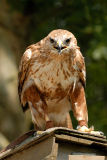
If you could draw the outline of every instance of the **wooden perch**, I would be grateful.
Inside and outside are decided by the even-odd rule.
[[[5,136],[1,133],[0,134],[0,149],[1,149],[5,147],[9,144],[9,142]]]
[[[76,159],[85,160],[95,160],[105,160],[105,159],[107,155],[107,141],[105,136],[97,136],[86,133],[80,132],[76,130],[71,130],[66,128],[60,127],[55,127],[57,128],[52,128],[42,132],[31,131],[27,133],[20,137],[9,145],[1,152],[0,156],[0,160],[23,160],[35,160],[33,159],[42,160],[72,160]]]

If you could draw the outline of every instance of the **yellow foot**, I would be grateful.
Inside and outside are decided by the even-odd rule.
[[[36,135],[40,135],[44,133],[44,131],[39,131],[39,129],[36,133],[38,134]]]
[[[89,128],[85,126],[78,126],[77,129],[78,131],[88,133],[95,135],[102,136],[100,135],[104,135],[104,133],[100,131],[94,131],[94,127]]]

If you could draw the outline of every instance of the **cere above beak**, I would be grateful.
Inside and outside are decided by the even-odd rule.
[[[62,50],[66,48],[66,46],[64,46],[60,45],[62,46],[57,46],[53,48],[57,49],[60,54]]]

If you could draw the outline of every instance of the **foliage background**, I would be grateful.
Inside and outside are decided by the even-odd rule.
[[[12,0],[1,0],[0,3],[0,133],[6,137],[9,142],[26,131],[32,128],[30,116],[29,112],[23,115],[18,98],[17,89],[17,81],[18,65],[21,57],[24,51],[27,46],[38,41],[44,37],[52,30],[58,28],[66,29],[70,31],[77,37],[78,43],[85,58],[86,64],[87,74],[87,78],[86,95],[88,107],[89,117],[89,126],[94,125],[96,130],[102,130],[107,136],[107,74],[107,10],[107,0],[89,0],[68,0],[45,0],[20,0],[16,1]],[[73,117],[74,126],[76,129],[76,122]]]

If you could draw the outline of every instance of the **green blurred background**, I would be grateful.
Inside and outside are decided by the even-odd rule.
[[[86,95],[88,107],[89,117],[89,126],[94,125],[95,130],[102,130],[107,136],[107,74],[107,10],[107,0],[54,0],[17,0],[19,1],[11,0],[0,0],[0,134],[2,138],[2,141],[4,136],[3,146],[25,132],[32,128],[32,125],[29,111],[24,115],[21,109],[18,97],[17,88],[17,79],[18,67],[20,59],[24,51],[27,46],[38,41],[46,36],[51,30],[59,28],[66,29],[72,32],[76,36],[78,43],[85,58],[87,72],[87,76]],[[73,117],[74,128],[76,128],[76,122]]]

